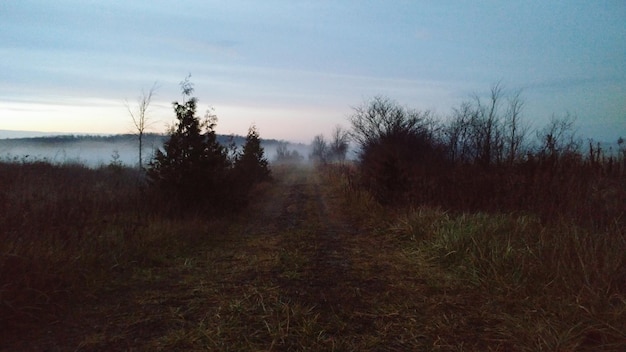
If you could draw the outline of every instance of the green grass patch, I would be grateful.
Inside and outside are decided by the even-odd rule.
[[[389,230],[418,262],[425,260],[446,272],[437,279],[449,281],[455,295],[463,295],[472,306],[459,308],[458,314],[465,314],[475,320],[474,324],[490,329],[484,334],[491,335],[494,342],[500,341],[521,350],[592,350],[600,346],[611,351],[624,347],[626,339],[626,301],[625,297],[626,233],[618,226],[604,233],[596,233],[569,223],[545,225],[531,216],[476,214],[451,215],[439,210],[422,208],[400,215]]]

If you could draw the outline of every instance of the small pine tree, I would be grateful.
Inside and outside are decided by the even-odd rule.
[[[228,187],[224,187],[229,166],[229,162],[226,149],[218,143],[215,129],[217,118],[208,111],[203,121],[196,116],[197,101],[196,97],[190,97],[194,89],[186,79],[181,85],[183,89],[183,97],[190,98],[182,104],[176,102],[172,103],[177,117],[177,122],[170,132],[169,138],[164,144],[162,149],[156,149],[154,158],[149,166],[148,173],[149,180],[171,201],[177,201],[178,205],[190,206],[213,201],[220,201],[228,197],[227,191]]]
[[[237,159],[234,166],[239,180],[246,189],[255,183],[266,180],[270,177],[270,172],[267,159],[265,157],[263,148],[261,145],[260,137],[257,129],[255,126],[251,126],[248,132],[243,150]]]

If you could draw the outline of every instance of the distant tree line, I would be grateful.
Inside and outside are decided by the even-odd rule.
[[[344,162],[346,157],[349,146],[349,132],[345,130],[340,126],[336,126],[332,133],[331,141],[327,142],[325,136],[320,134],[314,137],[311,146],[312,151],[308,158],[315,163],[327,164],[325,163]]]
[[[302,162],[305,158],[296,150],[289,150],[286,142],[279,142],[276,150],[276,154],[273,162],[276,164],[298,164]]]
[[[492,86],[488,99],[484,100],[476,96],[454,109],[452,114],[444,122],[429,112],[409,109],[386,97],[376,97],[355,108],[350,118],[352,129],[350,135],[358,150],[358,173],[350,176],[357,179],[357,184],[366,189],[381,203],[392,205],[429,204],[459,211],[528,211],[541,214],[546,219],[561,216],[572,217],[592,226],[606,225],[609,220],[626,216],[626,146],[620,137],[618,153],[606,153],[599,144],[591,140],[586,143],[576,134],[575,119],[570,115],[555,117],[545,127],[532,131],[522,117],[523,101],[518,93],[506,95],[501,85]],[[329,149],[320,137],[313,142],[313,155],[325,161]]]

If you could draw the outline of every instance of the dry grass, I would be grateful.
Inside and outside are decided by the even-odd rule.
[[[159,265],[167,262],[187,247],[192,246],[213,230],[214,224],[202,218],[175,219],[162,216],[152,210],[147,197],[140,189],[137,176],[133,170],[117,168],[90,169],[80,165],[53,165],[38,162],[20,164],[0,163],[0,203],[4,207],[0,213],[0,226],[2,238],[0,245],[0,322],[7,330],[37,321],[54,320],[68,302],[93,295],[107,287],[112,280],[124,277],[137,266]]]
[[[403,210],[382,208],[364,191],[352,187],[344,172],[282,167],[272,169],[276,181],[257,186],[247,211],[217,221],[195,216],[186,219],[170,218],[143,210],[138,213],[115,209],[136,209],[131,190],[114,192],[111,201],[129,206],[118,208],[95,196],[87,181],[73,197],[84,200],[84,220],[63,225],[85,240],[73,242],[50,240],[56,232],[42,212],[29,218],[46,222],[35,227],[37,221],[13,223],[12,239],[21,231],[30,238],[30,246],[16,240],[2,244],[2,270],[12,270],[13,280],[2,279],[3,310],[26,317],[17,325],[3,316],[3,323],[18,333],[2,336],[0,350],[60,350],[96,351],[113,350],[191,350],[250,351],[269,350],[380,351],[434,350],[441,351],[621,351],[626,345],[626,306],[624,280],[625,233],[618,227],[601,234],[565,222],[548,225],[531,216],[482,214],[453,214],[427,207]],[[102,182],[116,182],[106,170],[55,169],[60,180],[77,171]],[[17,166],[21,188],[43,187],[25,165]],[[37,193],[4,188],[1,195],[33,200]],[[61,286],[38,285],[45,296],[30,294],[35,284],[46,280],[64,280]],[[44,181],[49,204],[56,205],[55,181]],[[12,257],[20,258],[21,265],[11,266]],[[23,291],[22,301],[11,299]]]
[[[363,219],[386,217],[385,225],[369,236],[372,245],[358,248],[377,248],[360,265],[374,274],[377,262],[385,267],[379,273],[389,278],[394,290],[379,296],[400,295],[387,300],[389,307],[384,309],[387,314],[417,309],[423,319],[421,334],[432,341],[432,349],[455,350],[500,350],[504,351],[579,350],[623,350],[626,345],[626,232],[617,224],[604,232],[594,231],[576,225],[576,220],[545,223],[530,215],[500,214],[453,214],[434,208],[424,207],[413,209],[382,209],[380,214],[370,214],[376,206],[363,204],[364,191],[359,189],[345,189],[345,171],[330,173],[329,179],[346,198],[348,209],[361,209]],[[383,301],[378,301],[378,309],[384,307]],[[418,299],[421,303],[417,304],[410,299]]]
[[[626,246],[626,236],[622,228],[606,233],[592,233],[570,224],[547,226],[532,218],[521,216],[476,214],[451,217],[440,211],[422,209],[403,218],[396,230],[399,235],[410,236],[415,246],[429,262],[436,264],[454,276],[464,287],[463,291],[474,291],[472,306],[482,314],[489,316],[498,325],[490,332],[495,340],[507,341],[521,350],[595,350],[600,347],[617,350],[626,343],[626,304],[624,286],[626,278],[624,274]]]

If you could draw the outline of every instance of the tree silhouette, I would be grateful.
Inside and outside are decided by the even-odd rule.
[[[438,142],[434,139],[432,131],[432,121],[430,112],[421,112],[404,108],[394,101],[384,97],[376,97],[367,104],[355,108],[350,120],[352,124],[352,136],[358,145],[359,166],[361,170],[363,182],[378,200],[384,203],[389,203],[399,201],[406,196],[406,190],[416,175],[416,169],[425,170],[427,165],[432,165],[444,159],[439,147]]]
[[[260,137],[256,126],[250,126],[242,152],[235,161],[235,172],[240,176],[239,178],[243,184],[237,186],[249,187],[253,184],[267,179],[270,175],[270,171],[268,166],[268,162],[264,154],[264,150],[261,144]]]
[[[133,112],[128,102],[126,101],[125,105],[132,119],[134,127],[137,132],[138,142],[138,168],[143,171],[143,136],[150,124],[147,112],[153,96],[157,88],[157,84],[156,81],[147,93],[142,90],[141,94],[138,98],[138,104],[137,111]]]
[[[292,150],[290,151],[287,147],[287,142],[279,142],[276,151],[276,155],[274,161],[276,163],[299,163],[303,161],[304,157],[296,150]]]
[[[313,140],[311,145],[312,151],[310,155],[309,154],[309,159],[314,162],[324,164],[328,161],[329,151],[328,143],[326,141],[323,135],[316,135]]]
[[[332,140],[329,146],[329,157],[330,161],[339,162],[345,161],[349,145],[349,133],[340,126],[336,126],[332,134]]]
[[[196,116],[197,99],[191,96],[193,89],[187,77],[185,81],[181,83],[184,104],[174,102],[173,105],[177,120],[176,124],[170,131],[169,139],[165,142],[162,149],[157,149],[148,171],[148,176],[151,183],[161,190],[168,198],[181,204],[189,205],[197,203],[204,203],[224,199],[226,189],[223,185],[226,178],[229,162],[225,148],[219,144],[216,137],[215,128],[217,119],[210,109],[202,120]]]

